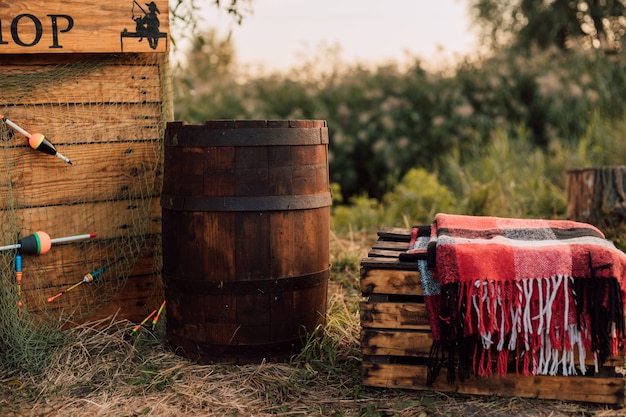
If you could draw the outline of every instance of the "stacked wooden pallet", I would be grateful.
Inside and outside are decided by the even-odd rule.
[[[437,379],[431,387],[426,384],[428,360],[432,339],[419,273],[416,262],[401,262],[398,255],[408,249],[411,235],[411,229],[383,228],[378,231],[378,239],[361,263],[361,292],[366,299],[360,305],[362,364],[362,376],[364,385],[373,387],[430,390],[478,395],[493,395],[599,403],[622,407],[624,403],[625,379],[618,371],[624,364],[624,357],[612,358],[595,372],[582,376],[518,376],[512,373],[504,377],[495,375],[488,378],[471,377],[462,382],[457,379],[454,383],[448,384],[444,375]]]

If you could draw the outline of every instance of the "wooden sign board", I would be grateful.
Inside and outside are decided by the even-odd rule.
[[[0,54],[49,53],[80,53],[165,52],[169,51],[169,19],[168,0],[106,0],[102,1],[92,0],[0,0]]]

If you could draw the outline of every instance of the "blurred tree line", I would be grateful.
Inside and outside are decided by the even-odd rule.
[[[456,65],[438,72],[428,71],[418,56],[408,68],[389,63],[373,68],[360,65],[347,65],[341,61],[341,50],[331,48],[309,51],[308,58],[288,73],[255,73],[238,65],[233,43],[212,31],[196,34],[184,64],[174,72],[175,118],[199,123],[209,119],[327,119],[330,133],[329,162],[336,203],[349,203],[350,209],[337,204],[335,216],[362,228],[427,221],[437,211],[493,215],[563,217],[566,211],[565,170],[587,166],[623,164],[625,154],[626,60],[623,53],[626,10],[621,1],[471,0],[472,15],[489,49]]]
[[[625,2],[618,0],[471,0],[472,10],[478,26],[493,47],[511,47],[519,51],[527,51],[534,47],[548,49],[554,46],[564,51],[576,46],[603,50],[608,53],[620,53],[624,47],[625,9]]]

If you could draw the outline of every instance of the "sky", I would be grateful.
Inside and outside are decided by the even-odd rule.
[[[217,29],[224,36],[231,30],[238,63],[244,65],[271,71],[287,71],[307,57],[320,57],[320,51],[325,51],[330,47],[339,48],[341,61],[347,63],[377,64],[392,61],[399,63],[406,62],[407,57],[420,56],[425,67],[436,68],[441,63],[453,63],[456,58],[469,54],[475,49],[476,37],[470,29],[467,0],[252,0],[251,13],[246,16],[241,25],[237,25],[226,11],[213,6],[211,1],[202,11],[204,27]]]

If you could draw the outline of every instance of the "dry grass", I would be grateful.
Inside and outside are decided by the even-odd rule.
[[[34,375],[0,367],[0,416],[261,416],[418,416],[595,416],[600,417],[626,415],[626,410],[613,410],[604,406],[511,398],[453,395],[429,391],[407,391],[364,387],[361,383],[358,304],[358,263],[350,268],[348,259],[360,259],[363,245],[335,238],[335,260],[341,267],[333,272],[333,283],[328,302],[329,314],[323,338],[311,340],[300,354],[287,363],[266,363],[242,366],[218,365],[198,365],[172,353],[163,342],[165,330],[161,321],[154,333],[146,331],[131,335],[132,323],[113,319],[74,327],[66,332],[68,343],[59,350],[52,364],[42,374]]]

